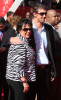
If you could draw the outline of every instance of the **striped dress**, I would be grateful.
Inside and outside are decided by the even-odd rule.
[[[36,81],[36,77],[35,66],[35,53],[33,49],[31,48],[33,47],[30,47],[28,40],[23,37],[19,34],[17,35],[23,42],[23,44],[15,44],[17,45],[11,44],[11,45],[8,52],[7,60],[6,75],[6,79],[9,79],[15,81],[21,81],[20,78],[21,77],[25,77],[26,78],[28,82]]]

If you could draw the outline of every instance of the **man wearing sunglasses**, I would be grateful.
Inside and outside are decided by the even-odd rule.
[[[52,30],[52,26],[51,28],[50,26],[45,24],[46,15],[47,13],[46,8],[45,6],[41,4],[37,4],[33,9],[33,17],[32,21],[33,27],[33,33],[31,37],[33,48],[34,46],[35,45],[36,51],[36,62],[37,68],[36,75],[37,73],[36,82],[37,87],[36,88],[37,96],[37,100],[48,100],[49,94],[50,83],[55,79],[56,75],[55,65],[54,60],[54,38]],[[32,38],[34,35],[34,40],[32,40]],[[34,41],[35,39],[35,44],[34,43],[33,45]]]

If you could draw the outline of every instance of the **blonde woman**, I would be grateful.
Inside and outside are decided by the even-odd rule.
[[[16,31],[17,24],[19,20],[21,20],[22,17],[18,15],[14,15],[10,23],[12,28]]]

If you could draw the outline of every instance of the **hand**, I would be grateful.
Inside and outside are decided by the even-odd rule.
[[[24,88],[23,92],[26,93],[29,91],[29,87],[28,83],[23,83]]]
[[[29,91],[29,86],[27,82],[25,80],[27,79],[24,77],[20,77],[21,82],[22,81],[24,88],[23,92],[25,93]]]
[[[55,79],[55,77],[52,78],[51,76],[51,81],[52,83]]]
[[[11,37],[10,39],[10,43],[13,44],[23,44],[23,43],[20,39],[19,37]]]

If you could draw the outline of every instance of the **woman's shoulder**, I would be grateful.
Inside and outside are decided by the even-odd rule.
[[[25,53],[26,50],[23,44],[18,44],[16,45],[12,44],[9,49],[9,54],[12,54],[10,55],[14,54],[15,55]]]
[[[25,48],[24,44],[11,44],[10,48],[16,49],[20,49]]]

